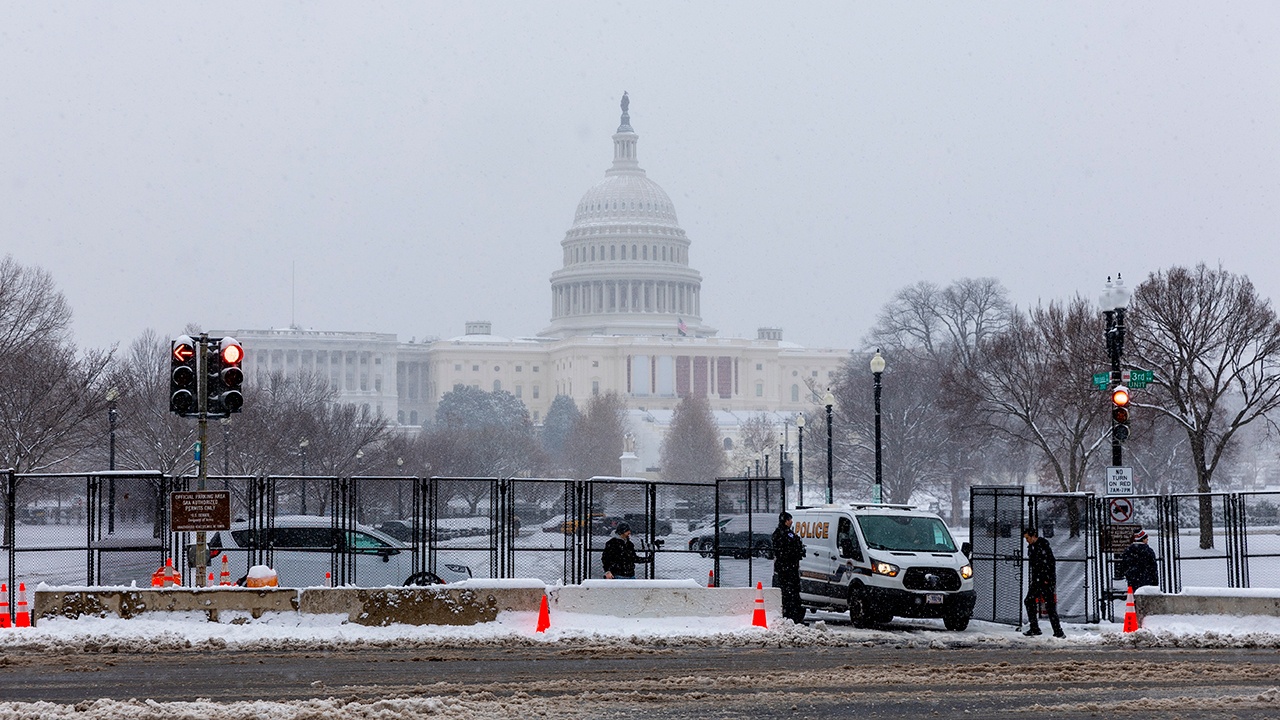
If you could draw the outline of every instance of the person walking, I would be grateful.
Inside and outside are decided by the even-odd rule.
[[[1158,585],[1158,574],[1156,557],[1154,552],[1149,546],[1149,539],[1144,530],[1140,529],[1134,533],[1131,545],[1124,551],[1119,559],[1120,568],[1130,588],[1136,590],[1141,587]]]
[[[781,589],[783,616],[798,624],[804,624],[805,611],[800,598],[800,575],[799,564],[806,551],[802,541],[791,528],[793,520],[791,514],[784,511],[779,515],[779,524],[772,536],[772,545],[774,556],[774,572],[772,586]]]
[[[1038,536],[1038,530],[1033,526],[1027,526],[1023,532],[1023,536],[1028,545],[1028,562],[1030,574],[1029,588],[1023,603],[1029,617],[1029,628],[1023,635],[1030,636],[1042,635],[1038,622],[1037,601],[1043,601],[1055,637],[1065,637],[1057,611],[1056,592],[1056,559],[1048,541]]]
[[[631,539],[631,528],[627,522],[619,522],[605,545],[601,557],[605,579],[634,579],[636,564],[652,563],[652,556],[640,558]]]

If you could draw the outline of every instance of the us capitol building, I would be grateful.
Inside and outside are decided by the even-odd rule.
[[[430,422],[443,395],[459,386],[508,391],[524,402],[535,425],[540,424],[557,394],[569,395],[582,410],[592,395],[614,391],[627,401],[641,469],[656,470],[661,438],[682,395],[690,393],[708,397],[727,450],[734,445],[739,423],[762,412],[772,415],[781,431],[797,412],[811,410],[834,376],[848,349],[810,349],[783,340],[780,328],[760,328],[755,339],[717,337],[701,316],[701,274],[690,265],[690,243],[668,195],[638,164],[638,136],[630,125],[628,96],[623,94],[621,124],[613,136],[613,161],[604,178],[584,194],[561,244],[563,266],[551,274],[551,323],[533,337],[494,336],[488,321],[467,322],[463,335],[443,340],[401,342],[394,334],[287,329],[229,331],[245,346],[247,383],[254,383],[277,371],[289,376],[309,372],[328,379],[339,391],[339,402],[366,406],[408,432]]]

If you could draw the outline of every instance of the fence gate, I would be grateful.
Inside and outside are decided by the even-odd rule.
[[[1021,487],[994,487],[976,486],[971,488],[970,538],[971,548],[971,561],[975,578],[976,601],[973,618],[1003,624],[1020,625],[1023,619],[1022,592],[1022,543],[1021,530],[1024,524],[1024,493]]]
[[[1057,608],[1060,617],[1064,622],[1083,623],[1099,623],[1103,583],[1099,582],[1097,568],[1104,566],[1099,560],[1095,511],[1097,504],[1092,493],[1027,495],[1029,523],[1039,528],[1040,536],[1048,539],[1056,559]]]

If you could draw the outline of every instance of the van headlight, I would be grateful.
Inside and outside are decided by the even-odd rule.
[[[882,561],[872,561],[872,569],[874,573],[891,577],[896,577],[900,570],[898,566]]]
[[[965,565],[959,570],[961,578],[965,580],[970,579],[973,575],[972,567],[969,565]]]

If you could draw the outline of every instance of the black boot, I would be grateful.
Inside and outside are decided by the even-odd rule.
[[[1028,630],[1023,633],[1024,635],[1029,637],[1043,635],[1039,627],[1033,624]]]

